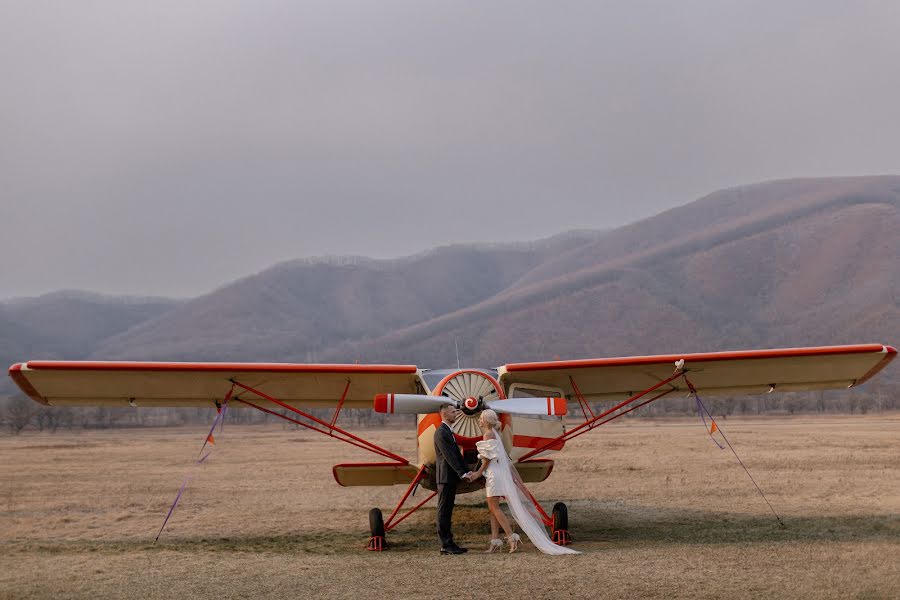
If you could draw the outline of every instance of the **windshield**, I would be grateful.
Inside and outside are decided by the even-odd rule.
[[[436,369],[422,372],[422,377],[429,393],[434,390],[441,380],[448,376],[458,372],[461,369]],[[495,379],[498,377],[498,371],[495,369],[463,369],[465,370],[482,372],[490,376]]]

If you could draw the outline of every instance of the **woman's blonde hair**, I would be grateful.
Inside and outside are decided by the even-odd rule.
[[[486,409],[481,413],[481,417],[484,422],[492,428],[498,430],[500,429],[500,421],[498,416],[496,412],[490,409]]]

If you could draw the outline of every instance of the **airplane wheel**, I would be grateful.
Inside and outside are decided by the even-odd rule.
[[[371,537],[367,548],[370,550],[379,551],[385,549],[386,546],[384,522],[382,512],[377,508],[372,508],[369,512],[370,533]]]
[[[564,546],[571,544],[571,537],[569,533],[568,514],[567,507],[563,502],[558,502],[553,506],[552,513],[552,538],[555,544]]]
[[[566,504],[558,501],[553,507],[552,511],[553,527],[554,530],[568,530],[568,513]]]

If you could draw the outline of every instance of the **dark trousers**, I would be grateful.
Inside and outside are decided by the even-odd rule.
[[[444,484],[438,484],[437,489],[438,493],[437,524],[438,535],[443,549],[448,549],[455,546],[451,529],[452,515],[454,507],[457,485],[458,481],[454,480]]]

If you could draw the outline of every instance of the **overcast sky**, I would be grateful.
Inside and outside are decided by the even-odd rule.
[[[192,296],[290,258],[332,254],[395,257],[450,243],[529,240],[574,228],[608,228],[634,221],[724,187],[783,177],[900,173],[900,2],[726,2],[537,2],[241,1],[2,1],[0,10],[0,298],[72,288],[114,293]]]

